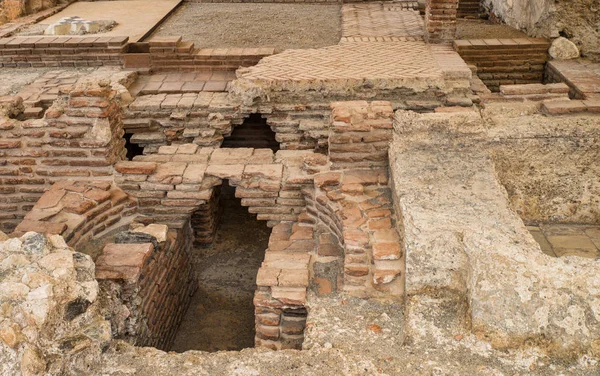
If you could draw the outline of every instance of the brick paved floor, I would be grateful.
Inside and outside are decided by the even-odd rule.
[[[590,258],[595,258],[600,257],[600,227],[596,226],[567,224],[565,225],[551,225],[543,224],[539,226],[528,226],[528,228],[534,238],[540,245],[543,252],[553,257],[570,256],[576,256]]]
[[[241,79],[259,82],[272,88],[281,86],[289,90],[294,86],[299,90],[319,87],[323,83],[348,86],[361,85],[364,80],[373,80],[373,85],[388,89],[401,86],[406,87],[416,83],[431,82],[436,79],[441,80],[450,77],[454,79],[470,79],[471,74],[469,69],[456,53],[448,49],[434,53],[432,47],[422,42],[391,42],[383,43],[358,42],[354,43],[345,43],[335,46],[309,50],[290,50],[263,59],[258,65],[237,71]]]
[[[407,3],[392,4],[380,3],[367,3],[365,4],[344,4],[342,7],[342,41],[354,41],[358,40],[385,41],[412,40],[418,40],[423,39],[424,33],[424,23],[418,11],[402,5]]]
[[[177,73],[171,73],[155,74],[148,76],[139,76],[137,80],[129,89],[132,95],[165,94],[207,92],[221,92],[226,91],[228,83],[235,78],[235,71],[205,71],[203,72]]]

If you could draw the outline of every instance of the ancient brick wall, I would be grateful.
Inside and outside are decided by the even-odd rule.
[[[178,230],[168,230],[166,226],[155,225],[138,228],[119,239],[121,243],[110,243],[105,246],[102,254],[96,262],[96,276],[102,289],[113,290],[116,284],[119,294],[118,299],[124,303],[130,312],[122,329],[116,336],[130,341],[139,346],[151,346],[161,349],[168,349],[173,341],[180,323],[189,305],[191,298],[197,287],[196,277],[188,255],[193,241],[189,224]]]
[[[138,43],[130,47],[131,54],[124,54],[124,67],[129,68],[149,68],[156,72],[167,71],[171,72],[176,71],[236,70],[240,67],[247,67],[257,64],[259,60],[274,53],[274,48],[239,48],[217,49],[199,49],[194,47],[194,43],[182,41],[182,36],[167,36],[163,37],[154,37],[146,43]]]
[[[456,33],[456,23],[457,11],[459,4],[459,0],[426,0],[425,17],[426,40],[433,43],[450,42],[453,40]]]
[[[302,213],[297,222],[284,222],[273,227],[265,257],[257,276],[257,288],[254,299],[255,308],[256,332],[255,342],[257,346],[267,347],[275,350],[284,349],[301,349],[307,314],[306,306],[306,290],[309,284],[309,269],[310,261],[315,249],[314,232],[314,221],[308,214]]]
[[[289,199],[295,192],[299,192],[303,187],[292,180],[282,180],[284,176],[284,165],[276,162],[274,152],[269,149],[252,149],[248,148],[226,149],[201,148],[193,144],[162,146],[155,155],[137,156],[134,161],[123,161],[115,164],[117,185],[139,201],[139,211],[142,216],[139,220],[144,221],[167,223],[171,226],[180,227],[187,221],[192,213],[208,202],[212,196],[214,187],[221,186],[223,179],[227,179],[231,185],[236,187],[236,197],[241,198],[242,205],[249,207],[249,212],[257,215],[257,219],[275,223],[295,220],[304,207],[302,200]]]
[[[198,209],[192,213],[190,222],[193,232],[195,245],[208,245],[213,243],[215,234],[219,223],[220,215],[219,205],[220,191],[220,187],[214,187],[210,197],[205,204],[200,205]]]
[[[87,245],[92,239],[100,237],[102,233],[128,224],[137,210],[137,203],[121,190],[108,181],[87,182],[64,180],[56,183],[47,191],[40,198],[15,229],[15,235],[33,231],[44,233],[61,235],[70,246],[76,247],[82,252],[88,249]]]
[[[545,39],[525,38],[517,38],[513,39],[458,40],[454,41],[454,48],[466,62],[475,65],[477,69],[477,76],[493,91],[498,91],[499,85],[542,83],[544,76],[545,66],[548,56],[547,51],[550,45],[549,41]]]
[[[20,113],[6,114],[0,121],[0,184],[3,195],[0,202],[3,212],[0,216],[2,224],[1,230],[11,232],[33,205],[52,184],[66,178],[100,179],[112,180],[112,165],[124,157],[125,151],[122,136],[121,107],[117,101],[116,94],[107,81],[97,80],[83,81],[68,92],[61,92],[59,100],[45,112],[44,118],[21,121],[13,118]],[[18,98],[9,99],[13,110],[18,107],[22,99]]]
[[[0,66],[5,67],[76,67],[99,66],[122,66],[121,55],[125,50],[128,37],[109,37],[61,36],[57,37],[41,36],[17,37],[0,38]]]
[[[201,92],[195,93],[154,94],[140,96],[125,110],[124,121],[125,132],[132,134],[131,142],[142,146],[147,154],[156,152],[158,147],[172,143],[192,143],[202,146],[219,146],[225,137],[231,134],[234,127],[243,123],[245,117],[252,113],[259,113],[267,119],[267,123],[275,133],[275,138],[281,149],[295,150],[302,149],[308,150],[327,148],[329,114],[329,103],[290,104],[275,104],[267,106],[243,107],[238,103],[229,99],[226,92]]]
[[[332,163],[332,169],[370,167],[387,167],[387,150],[392,137],[392,127],[393,111],[391,103],[375,101],[369,103],[365,101],[357,101],[355,102],[335,102],[331,104],[332,112],[331,126],[329,130],[329,159]]]

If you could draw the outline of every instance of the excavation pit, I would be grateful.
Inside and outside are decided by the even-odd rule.
[[[235,198],[235,188],[224,183],[217,199],[221,214],[219,223],[212,243],[201,247],[196,246],[190,251],[194,267],[198,280],[198,289],[193,297],[170,350],[180,352],[191,350],[209,351],[238,350],[254,346],[255,324],[253,298],[256,287],[256,276],[267,248],[270,230],[264,221],[259,221],[241,205],[241,200]]]

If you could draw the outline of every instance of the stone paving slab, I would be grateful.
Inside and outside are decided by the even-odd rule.
[[[117,22],[117,26],[109,32],[100,34],[101,36],[116,35],[125,35],[129,36],[131,42],[138,42],[158,23],[176,7],[182,0],[156,0],[151,2],[134,0],[127,1],[111,1],[79,2],[75,3],[58,13],[39,22],[45,24],[49,24],[57,22],[62,18],[67,17],[78,16],[90,20],[113,20]]]
[[[542,251],[547,254],[554,257],[571,256],[576,256],[588,258],[596,258],[600,257],[600,227],[596,226],[569,224],[542,224],[539,226],[528,226],[528,229],[534,238],[540,245]]]

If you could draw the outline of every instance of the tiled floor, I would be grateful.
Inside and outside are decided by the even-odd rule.
[[[342,36],[346,39],[360,37],[374,37],[376,41],[382,41],[385,36],[387,42],[394,38],[411,37],[416,39],[422,39],[424,35],[424,26],[423,21],[417,10],[408,8],[409,2],[394,4],[375,3],[359,4],[344,4],[342,8],[342,27],[343,31]],[[405,8],[400,4],[406,4]]]
[[[201,91],[212,92],[219,92],[226,91],[228,82],[235,79],[235,71],[206,71],[204,72],[178,73],[155,74],[147,76],[140,76],[137,80],[129,89],[133,96],[141,95],[158,94],[190,93],[203,92]]]
[[[538,226],[528,226],[528,229],[534,238],[540,245],[543,252],[553,257],[572,256],[577,256],[589,258],[595,258],[600,257],[600,226],[581,225],[571,224],[542,224]]]

